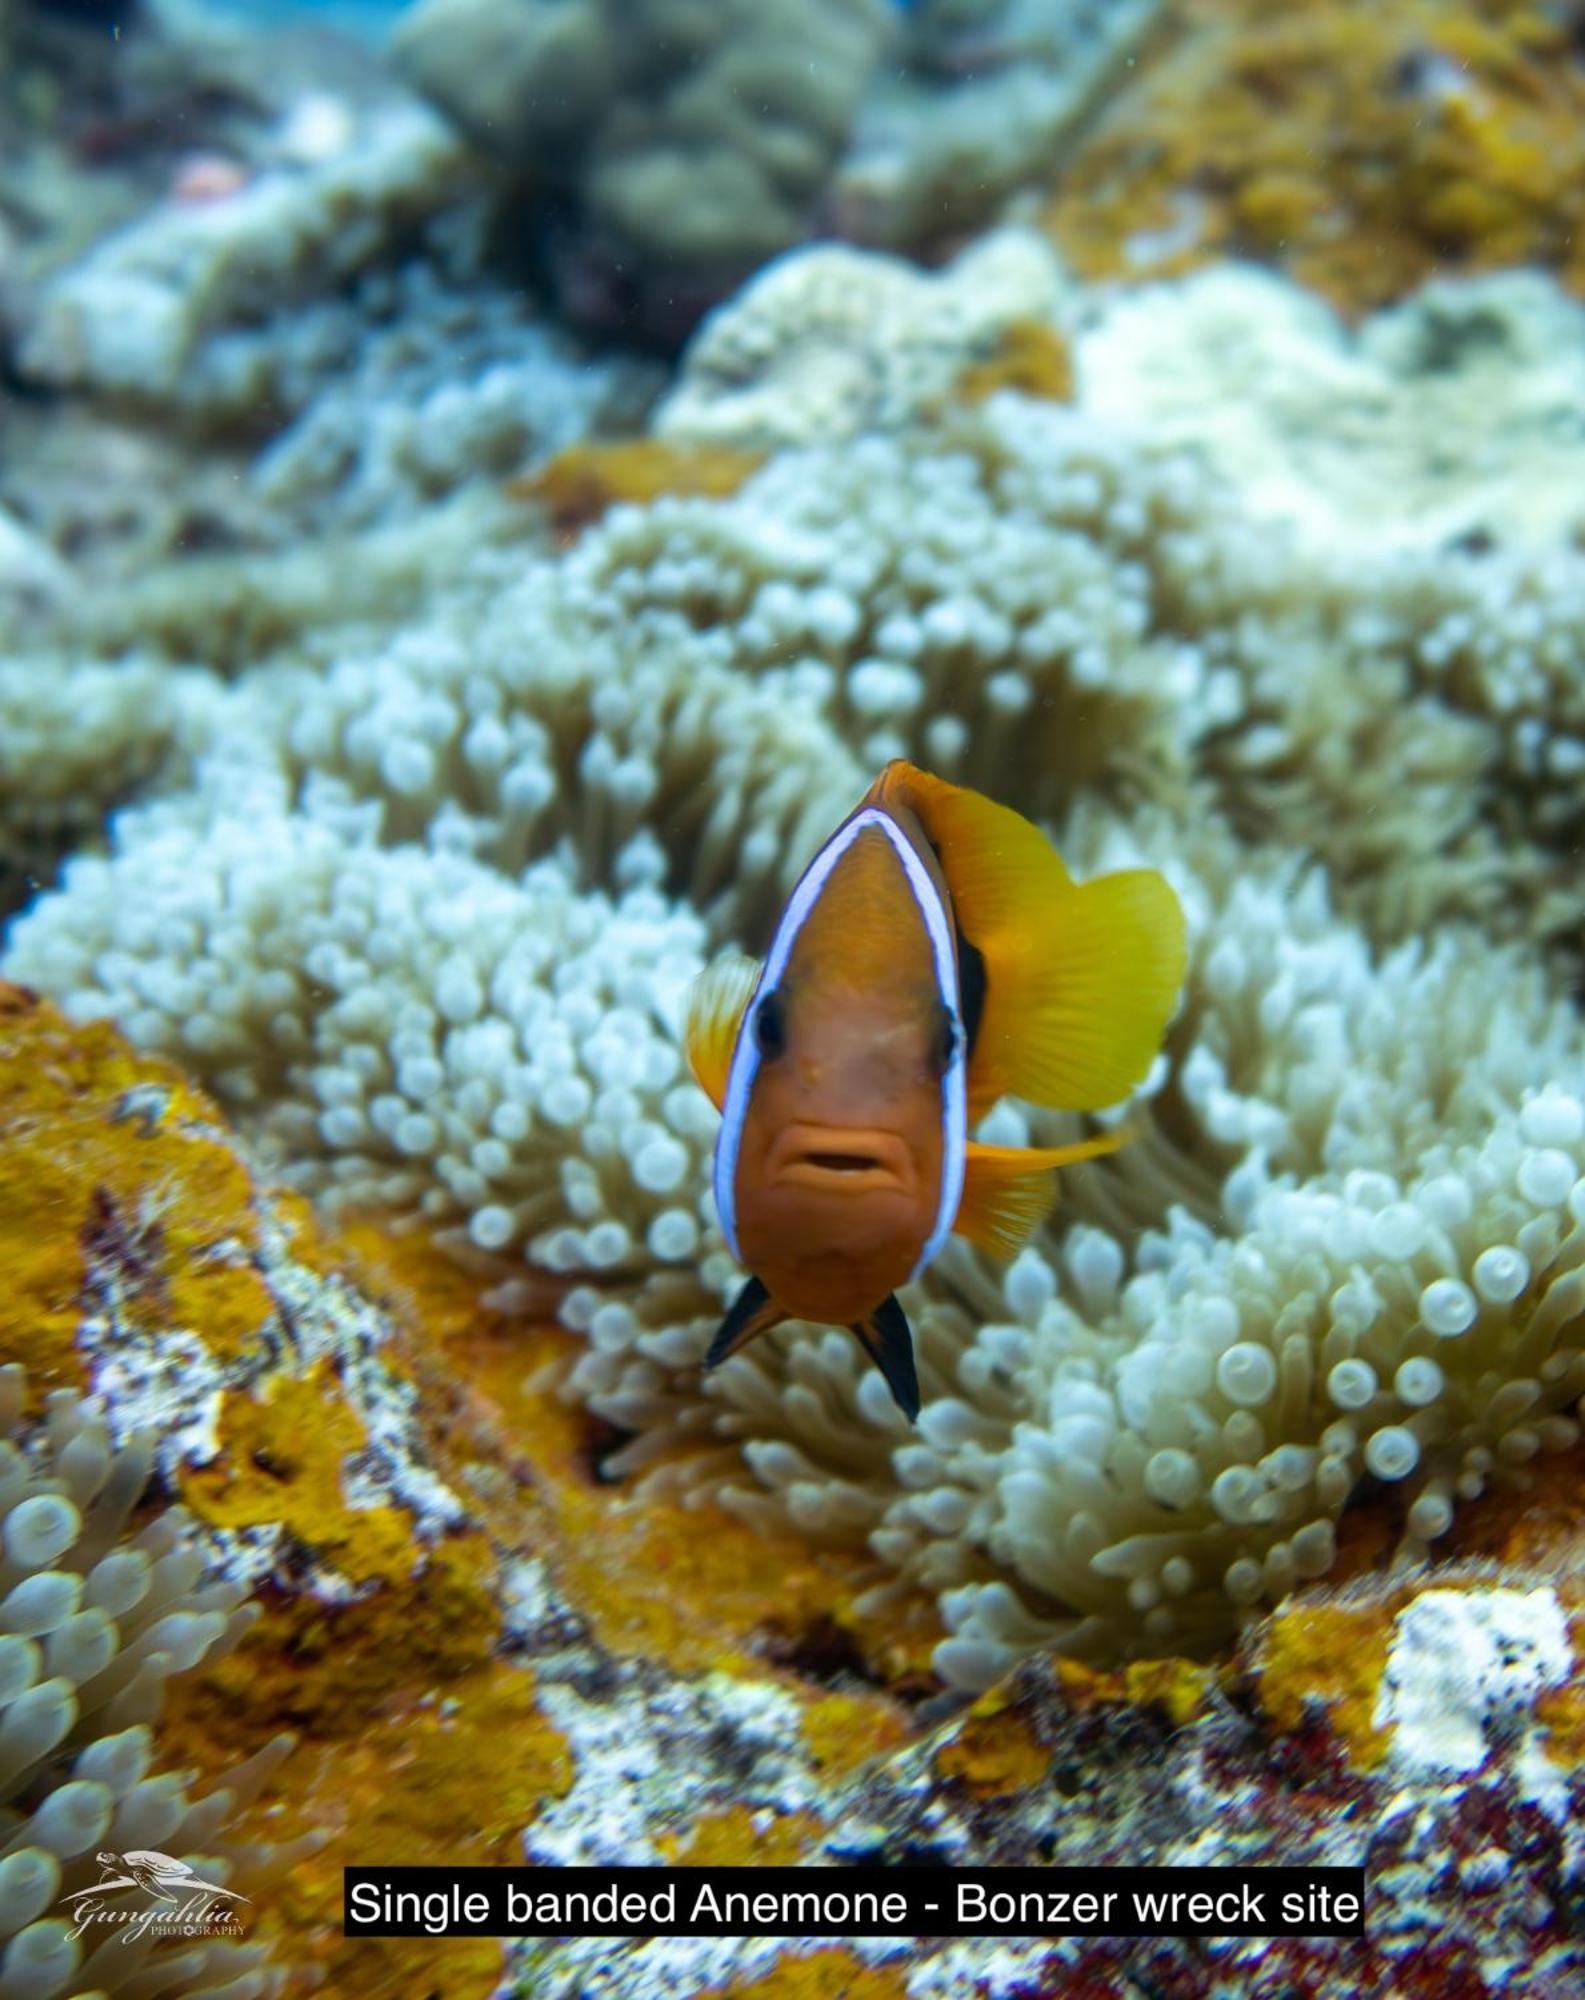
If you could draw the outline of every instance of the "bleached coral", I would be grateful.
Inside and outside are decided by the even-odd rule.
[[[652,375],[640,364],[580,355],[533,316],[520,295],[492,288],[475,274],[468,283],[447,282],[426,262],[378,275],[364,283],[337,370],[295,401],[304,405],[288,429],[271,441],[250,470],[250,485],[261,499],[298,522],[344,527],[393,518],[479,478],[500,479],[600,428],[634,428],[653,389]]]
[[[948,395],[956,378],[1016,321],[1056,319],[1071,307],[1071,286],[1053,251],[1033,232],[1007,228],[978,241],[940,272],[925,273],[899,259],[827,244],[797,250],[776,260],[706,320],[685,354],[679,378],[655,414],[662,435],[754,447],[839,441],[872,430],[897,430]]]
[[[1530,270],[1438,281],[1350,329],[1322,299],[1263,268],[1230,263],[1171,282],[1100,294],[1084,317],[1074,353],[1083,407],[1113,429],[1190,448],[1239,485],[1254,514],[1293,523],[1309,548],[1352,558],[1447,548],[1472,535],[1502,547],[1541,549],[1563,546],[1584,522],[1579,414],[1585,407],[1585,309],[1542,272]]]
[[[1229,802],[1242,828],[1317,850],[1381,934],[1404,935],[1453,908],[1578,949],[1581,932],[1575,877],[1585,753],[1585,562],[1579,553],[1579,416],[1585,405],[1581,307],[1535,271],[1435,283],[1350,333],[1320,301],[1273,275],[1235,266],[1093,299],[1074,342],[1079,406],[1113,433],[1173,443],[1234,484],[1258,532],[1260,576],[1184,578],[1181,586],[1230,614],[1241,597],[1247,610],[1227,638],[1248,696],[1247,727],[1217,750]],[[1411,777],[1401,790],[1381,782],[1391,769]]]
[[[1376,1703],[1375,1725],[1392,1729],[1392,1762],[1399,1772],[1442,1775],[1480,1769],[1496,1739],[1548,1773],[1533,1715],[1537,1694],[1566,1680],[1575,1662],[1565,1610],[1554,1589],[1427,1590],[1417,1595],[1395,1620],[1391,1649]],[[1551,1781],[1561,1791],[1563,1774],[1553,1770]]]
[[[278,1991],[282,1975],[263,1965],[264,1951],[220,1937],[186,1937],[177,1952],[151,1931],[136,1939],[116,1926],[99,1946],[84,1942],[62,1898],[99,1880],[96,1850],[170,1849],[198,1863],[202,1878],[225,1883],[247,1857],[224,1838],[225,1825],[287,1749],[283,1738],[197,1800],[178,1773],[155,1772],[151,1723],[160,1711],[165,1681],[235,1643],[255,1615],[230,1583],[202,1583],[204,1563],[180,1511],[166,1511],[133,1534],[126,1522],[145,1485],[151,1456],[146,1439],[112,1450],[102,1415],[67,1390],[50,1397],[43,1429],[0,1440],[0,1493],[5,1511],[0,1564],[0,1835],[6,1854],[0,1865],[0,1979],[9,1993],[33,1995],[157,1990],[163,1972],[260,1995]],[[0,1430],[16,1430],[26,1388],[21,1370],[0,1369]]]
[[[310,297],[346,281],[378,257],[392,254],[402,235],[459,197],[464,185],[463,150],[438,120],[416,105],[381,105],[328,158],[276,165],[219,202],[165,206],[92,248],[82,259],[50,278],[20,351],[20,367],[30,379],[163,406],[241,409],[270,395],[274,356],[245,337],[245,329],[277,314],[290,296]]]

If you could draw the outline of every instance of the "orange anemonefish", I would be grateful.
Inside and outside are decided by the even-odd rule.
[[[1121,1133],[1051,1150],[980,1145],[968,1128],[1008,1092],[1053,1107],[1087,1111],[1118,1103],[1144,1076],[1159,1048],[1186,969],[1185,921],[1173,891],[1157,872],[1133,869],[1077,885],[1045,835],[1012,810],[895,760],[810,862],[782,914],[763,965],[734,954],[709,968],[694,988],[687,1025],[688,1055],[699,1082],[723,1114],[714,1163],[714,1196],[728,1247],[751,1272],[707,1352],[706,1369],[787,1317],[850,1327],[912,1422],[920,1405],[909,1327],[894,1290],[928,1266],[951,1231],[988,1250],[1010,1256],[1053,1204],[1057,1167],[1115,1149]]]

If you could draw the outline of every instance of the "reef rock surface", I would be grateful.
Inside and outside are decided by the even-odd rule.
[[[675,372],[578,344],[530,296],[477,159],[391,79],[287,66],[243,89],[234,37],[205,38],[201,103],[173,83],[173,10],[142,8],[110,128],[21,114],[0,135],[5,217],[30,187],[77,190],[1,243],[0,910],[0,1340],[13,1445],[38,1480],[54,1448],[110,1466],[152,1424],[151,1475],[203,1602],[129,1790],[185,1766],[258,1773],[260,1797],[225,1838],[293,1857],[256,1899],[275,1978],[321,1971],[336,1993],[991,1992],[1566,1992],[1579,1980],[1580,1419],[1585,1380],[1585,1028],[1580,1013],[1585,746],[1584,372],[1570,267],[1346,285],[1363,238],[1295,236],[1294,277],[1227,258],[1283,210],[1282,121],[1243,121],[1252,74],[1292,82],[1353,9],[1273,27],[1208,3],[1177,14],[1109,115],[1075,129],[1069,192],[1162,169],[1229,205],[1193,252],[1099,282],[1067,201],[926,271],[846,244],[793,249],[708,318]],[[758,948],[790,881],[890,755],[998,795],[1046,825],[1079,876],[1148,862],[1173,881],[1192,933],[1186,994],[1116,1155],[1067,1174],[1056,1214],[1005,1269],[955,1247],[910,1292],[924,1407],[910,1431],[845,1333],[787,1326],[702,1381],[697,1367],[737,1273],[707,1197],[714,1113],[687,1073],[679,1026],[690,979],[719,947]],[[714,1945],[344,1948],[335,1929],[344,1860],[735,1860],[1361,1859],[1374,1885],[1361,1947]],[[1239,144],[1276,157],[1205,189],[1187,136],[1135,155],[1136,94],[1179,75],[1185,25],[1262,59],[1230,80]],[[1486,10],[1464,84],[1412,66],[1381,113],[1394,144],[1488,148],[1470,93],[1511,108],[1553,29],[1520,23],[1504,68]],[[995,76],[1044,9],[1009,2],[913,9],[909,62]],[[137,119],[174,88],[205,154],[178,158]],[[983,1136],[1061,1144],[1080,1123],[1005,1104]],[[33,39],[0,93],[94,78]],[[1152,10],[1121,6],[1080,36],[1104,71]],[[844,172],[829,132],[798,192],[800,233]],[[40,1553],[27,1604],[65,1606],[69,1541]],[[23,1872],[15,1929],[36,1928],[55,1856]],[[285,1724],[299,1739],[274,1770],[254,1764]]]

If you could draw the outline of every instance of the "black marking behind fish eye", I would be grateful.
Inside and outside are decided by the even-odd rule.
[[[756,1005],[753,1028],[756,1045],[762,1057],[772,1060],[784,1053],[786,1044],[786,1027],[784,1006],[780,995],[775,989],[761,997]]]
[[[944,1002],[937,1000],[937,1013],[931,1047],[931,1060],[934,1072],[938,1077],[944,1075],[957,1049],[960,1031],[958,1024],[951,1011]]]
[[[954,913],[959,977],[959,1001],[967,1043],[967,1054],[972,1057],[976,1045],[987,992],[987,976],[983,955],[964,935]]]

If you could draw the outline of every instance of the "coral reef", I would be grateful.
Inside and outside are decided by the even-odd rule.
[[[837,442],[871,431],[896,431],[945,401],[968,369],[988,363],[1012,330],[1062,319],[1072,305],[1071,288],[1057,260],[1028,232],[1008,230],[985,237],[939,273],[925,274],[900,260],[836,246],[816,246],[778,259],[705,323],[686,351],[677,378],[655,413],[655,430],[664,437],[756,448]]]
[[[250,553],[277,552],[283,577],[308,537],[374,542],[348,566],[383,567],[388,590],[392,569],[377,540],[460,497],[469,504],[469,532],[480,538],[522,533],[512,508],[487,505],[503,481],[586,436],[633,430],[658,387],[653,367],[633,356],[595,358],[552,329],[521,293],[481,272],[478,233],[453,211],[425,233],[423,261],[364,269],[343,292],[267,313],[257,324],[199,330],[190,363],[167,392],[146,380],[134,408],[114,393],[41,404],[38,372],[18,366],[32,398],[4,412],[18,450],[0,469],[0,608],[66,646],[131,644],[147,637],[182,655],[221,664],[214,625],[251,577],[241,559]],[[195,636],[178,640],[160,615],[139,617],[139,603],[152,599],[190,616]],[[291,595],[280,577],[254,594],[278,602]],[[118,642],[105,629],[115,619],[126,637]],[[423,540],[444,539],[432,520]]]
[[[826,203],[841,235],[869,246],[916,250],[958,241],[993,222],[1018,189],[1049,183],[1054,168],[1149,40],[1165,10],[1159,0],[944,0],[911,8],[901,62],[884,70],[866,95],[849,144],[832,177]]]
[[[1579,836],[1581,577],[1575,506],[1578,308],[1535,274],[1434,285],[1347,337],[1325,309],[1288,284],[1236,267],[1184,284],[1094,295],[1074,288],[1026,236],[993,236],[935,280],[904,279],[891,263],[816,250],[781,261],[705,327],[656,421],[667,432],[745,446],[784,436],[794,443],[919,422],[950,372],[960,398],[975,393],[979,361],[962,334],[959,290],[991,309],[985,345],[1054,321],[1072,356],[1071,394],[1091,436],[1133,443],[1149,464],[1169,445],[1179,533],[1161,535],[1158,512],[1139,545],[1172,628],[1191,641],[1193,657],[1234,669],[1208,678],[1174,727],[1201,736],[1195,710],[1210,723],[1202,755],[1238,830],[1320,854],[1341,894],[1384,936],[1402,935],[1457,907],[1502,930],[1522,911],[1529,933],[1579,948],[1571,856]],[[1058,461],[1076,433],[1059,419],[1032,431],[1019,449]],[[1227,734],[1205,711],[1243,686],[1242,727]],[[1413,787],[1385,795],[1378,774],[1388,766],[1413,769]],[[1236,529],[1221,505],[1224,482],[1246,525]],[[1386,508],[1378,495],[1408,493],[1414,509]],[[876,336],[856,332],[855,300]]]
[[[1505,700],[1434,673],[1407,712],[1394,615],[1422,653],[1497,559],[1351,580],[1297,540],[1251,570],[1243,495],[1177,455],[1121,438],[1086,413],[1081,336],[1076,411],[1010,396],[901,414],[894,434],[777,455],[732,496],[617,505],[565,552],[507,576],[477,565],[400,635],[330,665],[255,669],[210,714],[187,781],[119,816],[112,855],[70,861],[62,889],[14,924],[7,964],[87,1018],[102,1013],[196,1069],[295,1183],[337,1212],[411,1215],[506,1284],[502,1299],[549,1303],[589,1342],[572,1387],[637,1437],[621,1463],[636,1467],[677,1440],[718,1440],[690,1472],[752,1516],[869,1548],[940,1599],[953,1630],[938,1665],[977,1686],[1041,1640],[1102,1653],[1211,1643],[1333,1559],[1338,1518],[1370,1483],[1396,1488],[1406,1556],[1446,1535],[1455,1504],[1572,1437],[1580,1382],[1584,1066],[1578,1020],[1541,964],[1452,930],[1429,948],[1401,941],[1434,914],[1496,912],[1546,937],[1550,823],[1539,791],[1527,848],[1476,790],[1460,823],[1427,814],[1437,729],[1467,769],[1502,767]],[[1072,1177],[1062,1233],[995,1281],[963,1257],[912,1302],[927,1395],[917,1443],[895,1437],[839,1338],[784,1337],[701,1391],[689,1370],[730,1278],[704,1192],[713,1120],[678,1060],[681,995],[711,944],[754,940],[802,856],[861,791],[867,764],[902,751],[1050,818],[1081,873],[1143,859],[1168,870],[1197,933],[1185,1013],[1133,1119],[1145,1135],[1114,1163]],[[1383,810],[1349,743],[1408,744],[1420,744],[1399,815]],[[1235,843],[1228,824],[1299,838],[1336,870],[1346,909],[1291,847]],[[1395,875],[1365,870],[1361,842],[1397,843]],[[734,1438],[765,1491],[730,1474]],[[1554,597],[1554,660],[1573,613]],[[1434,1051],[1404,1024],[1437,1020]]]
[[[1578,1984],[1585,1962],[1572,1912],[1585,1865],[1578,1835],[1585,1621],[1580,1585],[1576,1454],[1558,1464],[1540,1508],[1552,1527],[1516,1537],[1484,1502],[1477,1527],[1506,1558],[1437,1569],[1411,1580],[1306,1590],[1248,1636],[1216,1677],[1175,1658],[1141,1662],[1120,1673],[1095,1672],[1058,1656],[1028,1659],[989,1695],[848,1780],[826,1832],[805,1834],[804,1860],[929,1865],[1365,1865],[1371,1888],[1367,1936],[1357,1939],[846,1940],[664,1939],[636,1942],[613,1964],[597,1940],[521,1948],[515,1992],[630,2000],[656,1990],[895,1993],[917,1996],[1072,1991],[1118,2000],[1143,1989],[1207,1999],[1229,1993],[1376,1991],[1427,2000],[1455,1991],[1549,2000]]]
[[[417,513],[473,481],[500,481],[592,434],[630,432],[640,424],[657,383],[641,363],[592,356],[546,326],[515,292],[491,284],[464,267],[448,279],[425,261],[374,274],[362,285],[357,314],[342,312],[345,328],[330,342],[311,391],[292,394],[293,421],[265,445],[250,469],[249,487],[288,531],[363,528]]]
[[[548,322],[510,260],[494,257],[489,214],[465,150],[430,112],[332,32],[288,23],[271,30],[270,63],[258,62],[255,28],[160,0],[131,25],[107,74],[109,37],[64,25],[28,56],[14,87],[31,108],[0,146],[0,215],[21,217],[15,242],[0,234],[0,417],[9,445],[0,468],[0,614],[10,651],[24,638],[60,649],[61,667],[154,643],[185,661],[226,666],[228,649],[251,660],[291,615],[325,536],[345,544],[344,575],[369,578],[368,604],[398,615],[396,572],[448,535],[435,521],[408,543],[402,529],[460,499],[464,537],[520,539],[524,516],[498,493],[499,483],[588,434],[632,431],[657,389],[655,368],[631,355],[594,356]],[[356,608],[318,591],[309,614],[316,624]],[[266,551],[277,559],[273,576],[248,560]],[[187,133],[190,151],[168,149],[169,133]]]
[[[8,510],[0,510],[0,601],[9,609],[25,607],[30,601],[57,602],[69,591],[70,571],[44,538],[30,530]]]
[[[17,1976],[72,1980],[47,1908],[86,1864],[53,1837],[111,1769],[192,1848],[260,1868],[253,1944],[340,1994],[999,1993],[1562,1992],[1578,1982],[1585,1628],[1578,1491],[1585,1370],[1585,1027],[1581,1021],[1585,616],[1572,120],[1578,53],[1554,12],[1306,9],[984,0],[800,10],[707,0],[424,0],[400,57],[476,145],[343,54],[244,76],[255,28],[183,27],[177,0],[148,0],[117,81],[100,53],[10,14],[0,139],[0,871],[0,1158],[0,1347],[42,1403],[0,1451],[18,1534],[42,1514],[72,1534],[0,1576],[0,1651],[57,1690],[11,1702],[0,1746],[61,1718],[0,1830],[58,1858],[0,1869]],[[1079,877],[1146,863],[1171,879],[1192,931],[1185,998],[1113,1155],[1067,1174],[1056,1215],[1005,1269],[957,1245],[908,1294],[924,1404],[912,1432],[844,1335],[789,1325],[701,1382],[697,1362],[736,1282],[707,1191],[715,1119],[678,1046],[687,986],[718,947],[755,948],[805,858],[896,754],[1001,797],[1048,828]],[[336,1928],[346,1861],[710,1862],[749,1853],[796,1862],[1369,1861],[1375,1921],[1362,1942],[651,1940],[345,1942]],[[575,344],[524,286],[555,270],[568,305],[667,338],[780,250],[704,323],[676,370]],[[934,270],[807,236],[834,218],[944,254],[1016,183],[1062,170],[1040,228],[998,226]],[[1060,1145],[1093,1128],[1005,1103],[982,1136]],[[103,1596],[140,1543],[173,1600],[117,1612]]]
[[[856,1566],[786,1539],[767,1541],[721,1512],[643,1503],[593,1476],[586,1426],[545,1379],[573,1343],[567,1334],[505,1335],[482,1326],[474,1286],[423,1244],[376,1233],[328,1245],[291,1200],[258,1185],[210,1102],[103,1024],[77,1029],[15,989],[0,989],[0,1184],[9,1293],[0,1346],[28,1354],[36,1380],[91,1384],[106,1414],[95,1418],[67,1387],[55,1391],[34,1457],[55,1455],[72,1493],[104,1476],[107,1499],[129,1506],[149,1466],[183,1504],[141,1529],[172,1592],[187,1589],[202,1558],[213,1580],[167,1636],[196,1652],[247,1584],[256,1602],[233,1618],[241,1642],[180,1677],[156,1726],[163,1756],[202,1767],[235,1803],[248,1779],[270,1779],[262,1804],[239,1830],[243,1848],[272,1844],[250,1881],[250,1935],[346,1995],[408,1990],[422,1977],[479,2000],[498,1985],[502,1947],[489,1941],[348,1948],[339,1933],[342,1864],[374,1852],[394,1861],[517,1861],[527,1831],[536,1856],[660,1857],[702,1801],[722,1843],[741,1836],[743,1771],[763,1759],[762,1810],[787,1820],[786,1840],[822,1825],[826,1791],[905,1733],[899,1703],[869,1688],[825,1686],[830,1671],[917,1672],[929,1630],[855,1618]],[[143,1650],[136,1701],[151,1700],[163,1656]],[[255,1762],[284,1720],[303,1740]],[[781,1586],[771,1600],[753,1577],[760,1561],[776,1562]],[[196,1827],[218,1827],[227,1806],[211,1788]],[[174,1815],[182,1795],[162,1776],[148,1792]],[[91,1529],[111,1537],[115,1523],[83,1502]],[[146,1729],[121,1754],[147,1763]],[[113,1551],[106,1579],[138,1561]]]
[[[387,107],[361,132],[353,125],[330,158],[266,171],[221,201],[165,208],[115,234],[47,282],[19,354],[24,371],[37,379],[137,401],[199,401],[235,412],[272,399],[271,346],[247,339],[245,329],[281,311],[293,298],[313,299],[458,196],[463,153],[439,121],[417,107]],[[193,365],[202,346],[205,367]]]
[[[1189,0],[1172,11],[1172,36],[1102,113],[1062,166],[1049,215],[1056,237],[1086,275],[1168,274],[1221,255],[1251,256],[1274,262],[1341,307],[1360,310],[1397,299],[1439,272],[1530,264],[1553,270],[1577,293],[1585,279],[1580,253],[1581,115],[1585,86],[1572,10],[1488,0],[1467,8],[1430,0],[1385,10],[1355,0],[1275,14],[1257,0]]]
[[[215,1232],[250,1231],[254,1386],[222,1419],[222,1449],[168,1421],[161,1461],[196,1520],[177,1532],[237,1575],[267,1519],[287,1523],[253,1629],[172,1687],[159,1735],[221,1778],[198,1802],[147,1770],[147,1729],[96,1739],[42,1803],[52,1834],[67,1797],[129,1772],[122,1810],[201,1815],[184,1837],[226,1853],[215,1832],[248,1783],[267,1782],[275,1863],[244,1878],[255,1936],[351,1996],[442,1982],[447,1993],[640,1994],[816,1980],[857,1992],[985,1993],[1012,1979],[1120,1994],[1147,1972],[1197,1994],[1266,1973],[1439,1994],[1456,1972],[1472,1993],[1562,1991],[1581,1970],[1564,1912],[1576,1890],[1582,1727],[1578,1448],[1544,1466],[1529,1493],[1468,1504],[1464,1562],[1292,1596],[1216,1675],[1169,1657],[1105,1674],[1056,1657],[1027,1661],[996,1694],[921,1734],[897,1703],[848,1679],[867,1660],[894,1679],[918,1663],[895,1655],[905,1617],[854,1622],[855,1570],[793,1536],[759,1537],[706,1505],[689,1512],[588,1478],[588,1440],[543,1373],[574,1341],[484,1328],[468,1281],[410,1242],[367,1231],[337,1253],[360,1264],[356,1284],[301,1262],[305,1228],[252,1186],[205,1102],[102,1025],[73,1030],[45,1007],[11,998],[7,1072],[55,1094],[0,1122],[0,1158],[60,1158],[39,1214],[58,1213],[63,1188],[85,1203],[114,1159],[162,1198],[161,1229],[103,1231],[85,1245],[87,1283],[54,1332],[132,1423],[140,1409],[111,1371],[103,1321],[129,1315],[142,1329],[215,1320],[178,1286],[217,1264]],[[1375,1921],[1364,1943],[1218,1944],[1207,1967],[1183,1943],[650,1940],[613,1957],[601,1941],[457,1942],[348,1947],[333,1934],[344,1859],[616,1862],[739,1857],[750,1840],[758,1852],[798,1861],[1356,1861],[1371,1856]],[[147,1468],[68,1392],[58,1392],[30,1450],[76,1500],[86,1526],[54,1568],[103,1592],[128,1565],[106,1505],[127,1505]],[[488,1539],[410,1482],[369,1506],[370,1448],[461,1491]],[[307,1738],[274,1772],[232,1765],[285,1717]],[[1343,1565],[1368,1571],[1392,1510],[1357,1513]],[[162,1609],[203,1641],[237,1593],[228,1582],[197,1605]],[[42,1954],[54,1937],[26,1898],[44,1876],[12,1861],[6,1880]],[[386,1535],[393,1502],[411,1525],[452,1523],[415,1570],[410,1529]],[[138,1531],[172,1589],[190,1574],[160,1551],[176,1515]],[[375,1385],[392,1346],[405,1347],[406,1401]],[[78,1107],[77,1153],[59,1142],[70,1104]],[[404,1335],[368,1297],[391,1298]]]
[[[5,64],[0,69],[0,179],[6,192],[0,215],[0,325],[8,328],[23,315],[28,278],[137,216],[187,158],[243,157],[267,112],[273,86],[302,72],[290,49],[265,80],[225,23],[169,0],[145,0],[120,12],[115,22],[91,18],[91,9],[9,0],[0,15]]]
[[[1130,287],[1088,316],[1074,355],[1085,408],[1110,427],[1192,449],[1239,484],[1253,512],[1292,524],[1306,545],[1353,562],[1458,547],[1542,551],[1582,544],[1581,451],[1572,416],[1585,400],[1585,310],[1536,270],[1506,272],[1477,280],[1434,280],[1402,302],[1349,328],[1316,297],[1252,265],[1223,264],[1176,283]]]
[[[518,172],[564,213],[563,296],[577,318],[617,320],[634,307],[657,330],[679,331],[768,257],[802,239],[892,19],[882,0],[574,0],[423,0],[400,24],[394,48],[399,65],[486,153]]]

